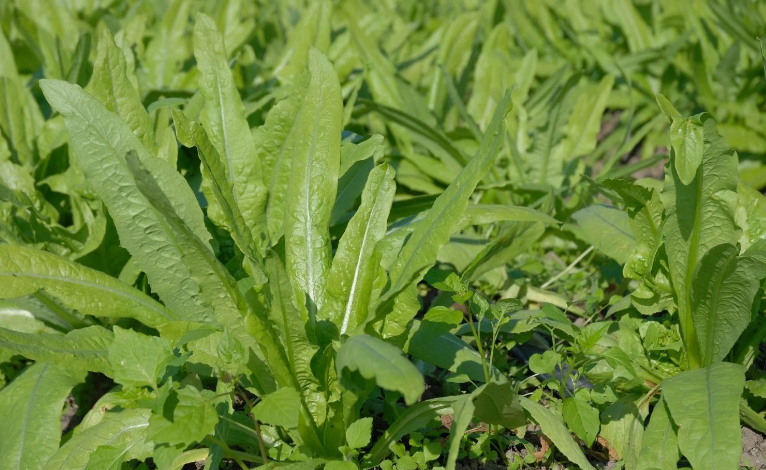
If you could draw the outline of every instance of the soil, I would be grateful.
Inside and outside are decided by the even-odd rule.
[[[742,427],[742,431],[743,451],[741,459],[741,465],[747,467],[757,470],[766,470],[766,437],[765,437],[746,427]]]

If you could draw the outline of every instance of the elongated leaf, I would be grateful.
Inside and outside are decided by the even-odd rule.
[[[303,12],[301,20],[292,31],[287,45],[283,50],[283,56],[273,73],[283,81],[291,81],[297,75],[304,71],[309,61],[310,50],[314,48],[326,54],[330,43],[332,4],[327,0],[321,0],[311,3],[309,8]]]
[[[182,112],[174,109],[172,113],[178,138],[183,145],[196,147],[201,161],[210,177],[212,191],[225,218],[226,224],[230,229],[232,237],[239,248],[248,258],[251,264],[258,271],[262,271],[260,257],[256,249],[257,245],[240,209],[236,203],[235,192],[232,182],[228,178],[225,164],[202,127],[196,123],[188,120]]]
[[[454,396],[423,401],[408,408],[390,425],[376,442],[370,452],[364,459],[364,468],[369,468],[375,466],[391,452],[390,445],[398,440],[403,436],[426,426],[441,415],[452,414],[455,402],[461,399],[461,396]]]
[[[692,289],[692,317],[700,347],[702,365],[706,367],[723,360],[750,322],[753,301],[766,273],[766,265],[762,260],[749,256],[737,256],[738,250],[736,246],[729,244],[724,244],[710,249],[700,261],[696,271]]]
[[[726,243],[735,244],[739,236],[734,220],[734,209],[736,204],[737,158],[717,132],[714,120],[709,118],[704,121],[704,134],[705,148],[702,162],[693,181],[688,185],[682,184],[671,158],[671,170],[666,177],[662,196],[666,217],[662,231],[665,238],[665,246],[668,257],[671,281],[677,297],[678,310],[682,333],[691,367],[698,367],[701,361],[698,342],[692,319],[692,297],[693,275],[704,254],[715,246]]]
[[[73,369],[86,371],[101,372],[111,376],[111,368],[108,362],[108,347],[113,338],[112,332],[100,326],[92,326],[86,328],[75,330],[64,336],[48,334],[32,334],[22,333],[0,328],[0,349],[7,350],[34,360],[47,362]]]
[[[298,122],[299,114],[305,95],[308,90],[309,74],[305,72],[293,85],[287,98],[279,102],[269,111],[264,125],[259,127],[253,135],[263,167],[263,183],[268,191],[265,212],[268,234],[271,245],[275,245],[282,236],[285,216],[285,202],[292,179],[291,169],[293,152],[298,142],[294,136],[299,132]]]
[[[158,179],[145,167],[132,151],[127,156],[127,166],[136,183],[136,188],[147,200],[156,214],[162,217],[168,236],[175,244],[183,255],[183,261],[189,268],[192,278],[200,286],[200,295],[205,304],[212,305],[214,319],[229,330],[245,347],[254,346],[254,340],[241,329],[243,322],[241,314],[245,307],[245,300],[239,290],[235,280],[216,257],[209,244],[200,239],[182,219],[171,204]]]
[[[541,222],[547,225],[558,225],[559,223],[556,219],[540,211],[527,207],[521,206],[490,204],[473,204],[467,206],[460,221],[456,227],[456,230],[463,229],[471,225],[481,225],[504,221],[529,222]]]
[[[705,368],[684,372],[670,379],[663,381],[663,397],[667,405],[673,421],[678,427],[678,444],[681,451],[695,470],[726,470],[738,467],[742,446],[742,436],[739,423],[739,404],[745,381],[744,366],[728,363],[717,363]]]
[[[319,315],[320,319],[326,317],[338,327],[340,335],[352,331],[367,318],[374,284],[380,273],[380,253],[375,250],[377,244],[386,233],[386,223],[395,192],[394,171],[389,165],[384,164],[374,169],[370,174],[362,196],[362,202],[356,213],[352,218],[339,242],[327,279],[327,301]]]
[[[108,28],[104,28],[99,39],[96,57],[93,68],[93,73],[88,88],[91,94],[100,100],[109,111],[118,115],[122,120],[138,138],[147,149],[155,148],[151,118],[141,102],[138,92],[127,77],[127,63],[122,50],[118,48]]]
[[[301,288],[316,307],[321,308],[326,280],[326,274],[330,267],[330,254],[331,246],[328,228],[333,204],[335,200],[340,159],[340,146],[342,115],[342,101],[337,74],[325,56],[313,48],[309,54],[308,69],[311,75],[309,87],[300,110],[295,133],[296,144],[292,158],[291,169],[294,186],[287,197],[284,228],[287,270],[296,285]]]
[[[201,114],[202,123],[225,166],[227,178],[233,188],[233,198],[252,234],[252,239],[259,240],[264,228],[262,208],[266,195],[266,190],[263,185],[261,163],[256,152],[255,146],[232,73],[228,66],[226,53],[222,35],[218,32],[213,20],[201,12],[197,17],[194,35],[194,53],[200,75],[199,85],[205,104]]]
[[[543,434],[551,440],[558,450],[568,458],[573,463],[577,465],[584,470],[595,470],[582,452],[578,444],[576,444],[563,422],[552,412],[543,406],[528,399],[522,396],[519,399],[522,406],[529,415],[541,428]]]
[[[324,422],[327,410],[324,396],[318,392],[319,383],[312,372],[311,360],[318,348],[309,342],[305,326],[308,320],[307,308],[300,301],[282,263],[278,256],[271,254],[266,261],[271,298],[270,303],[269,319],[280,338],[288,371],[283,371],[280,358],[274,358],[272,370],[281,386],[291,386],[300,392],[305,420],[320,425]],[[281,377],[285,372],[289,373],[288,377]],[[267,353],[270,363],[272,362],[271,356]],[[305,414],[310,411],[311,415]]]
[[[389,314],[399,293],[420,280],[426,271],[435,261],[439,248],[447,242],[454,227],[459,221],[462,214],[474,189],[493,165],[503,138],[504,118],[511,105],[510,91],[505,96],[496,109],[495,114],[476,154],[454,181],[436,200],[426,216],[420,221],[404,246],[390,273],[391,283],[389,288],[379,300],[375,309],[376,318],[385,320],[380,330],[384,338],[401,335],[416,312],[408,310],[396,318]]]
[[[660,399],[654,408],[648,425],[643,437],[641,450],[637,464],[637,469],[645,469],[654,468],[662,470],[677,470],[677,464],[679,457],[677,427],[671,419],[664,399]]]
[[[125,410],[118,413],[109,413],[102,422],[81,432],[76,434],[68,441],[49,459],[44,468],[54,470],[76,470],[85,469],[91,457],[98,448],[103,445],[113,446],[122,450],[122,456],[124,460],[137,459],[143,459],[149,456],[153,446],[146,438],[147,430],[149,423],[148,419],[150,414],[149,410],[140,409],[136,410]]]
[[[45,462],[58,450],[61,433],[61,414],[64,401],[74,386],[83,381],[85,374],[47,363],[36,363],[28,368],[9,385],[0,391],[0,420],[3,424],[3,431],[0,435],[0,448],[4,450],[0,456],[0,467],[9,470],[32,470],[45,468]]]
[[[69,308],[75,309],[84,314],[100,317],[133,318],[149,326],[155,326],[177,318],[175,314],[147,295],[112,277],[95,270],[90,269],[53,254],[21,246],[0,245],[0,279],[4,285],[0,293],[0,298],[12,298],[34,293],[41,289],[53,296]]]
[[[607,74],[593,90],[580,94],[565,129],[566,137],[563,143],[566,155],[570,159],[589,154],[595,150],[597,142],[597,136],[601,128],[601,120],[614,83],[614,77]]]
[[[73,149],[81,162],[85,174],[107,206],[119,233],[121,243],[132,255],[136,263],[147,275],[154,290],[169,308],[183,318],[200,321],[212,318],[211,314],[200,298],[200,287],[194,280],[189,268],[184,262],[184,250],[176,242],[175,235],[138,187],[125,159],[129,152],[133,152],[158,180],[169,203],[178,216],[198,238],[206,243],[209,235],[205,229],[201,211],[184,178],[163,161],[151,156],[127,127],[113,114],[108,112],[101,103],[77,86],[60,81],[42,80],[40,84],[49,103],[64,116]]]
[[[336,357],[336,367],[339,377],[346,368],[352,371],[358,371],[364,378],[373,379],[380,388],[401,392],[407,404],[414,404],[422,393],[425,387],[422,375],[413,364],[402,355],[399,349],[380,340],[367,335],[357,335],[349,338],[344,342]]]
[[[446,470],[455,470],[457,460],[461,445],[462,438],[470,425],[475,411],[474,398],[474,393],[468,395],[464,395],[452,405],[453,411],[453,419],[450,428],[448,455],[446,465]]]

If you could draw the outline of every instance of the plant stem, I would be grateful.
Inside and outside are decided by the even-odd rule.
[[[483,349],[480,336],[480,327],[478,332],[473,325],[473,316],[469,305],[467,305],[466,308],[468,314],[469,324],[473,335],[476,340],[477,344],[477,348],[480,355],[481,356],[483,372],[485,377],[485,383],[489,383],[490,377],[486,362],[486,360]]]

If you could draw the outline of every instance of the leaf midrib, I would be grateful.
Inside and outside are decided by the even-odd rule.
[[[27,422],[29,417],[31,405],[35,397],[38,388],[50,364],[45,363],[37,378],[33,387],[28,397],[22,421],[22,424],[20,432],[20,438],[18,458],[16,468],[21,468],[22,457],[24,453],[24,444],[26,433]]]
[[[20,273],[10,272],[6,273],[0,272],[0,278],[5,277],[17,278],[27,277],[34,279],[43,279],[55,281],[64,284],[72,284],[104,291],[109,293],[117,297],[128,299],[132,302],[142,305],[166,319],[173,320],[178,319],[161,310],[157,310],[155,306],[143,299],[132,296],[126,292],[97,283],[83,280],[42,274],[35,274],[27,272]]]

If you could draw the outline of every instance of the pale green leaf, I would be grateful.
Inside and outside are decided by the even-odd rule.
[[[572,216],[577,222],[582,231],[584,239],[596,248],[620,263],[624,263],[635,246],[636,241],[630,225],[628,213],[611,206],[596,204],[577,211]]]
[[[175,236],[163,216],[159,214],[139,188],[135,178],[126,161],[127,154],[133,151],[161,186],[166,201],[176,214],[204,244],[209,239],[200,208],[184,178],[165,162],[151,156],[127,127],[113,114],[108,112],[101,103],[78,87],[61,81],[42,80],[40,84],[49,103],[64,116],[72,145],[87,177],[107,206],[120,235],[120,242],[133,256],[135,261],[147,275],[153,289],[169,308],[184,318],[194,320],[210,319],[209,307],[203,305],[200,286],[194,279],[185,261],[183,248],[177,245]]]
[[[90,459],[100,446],[106,445],[122,449],[122,460],[138,459],[142,460],[150,456],[153,446],[147,439],[147,431],[149,424],[149,410],[139,409],[135,410],[126,410],[116,413],[110,413],[98,424],[72,436],[48,461],[43,468],[47,470],[82,470],[86,468]]]
[[[329,0],[319,0],[309,4],[308,8],[303,11],[301,19],[292,30],[287,45],[283,48],[282,57],[272,73],[283,82],[289,82],[304,71],[310,62],[310,51],[313,47],[326,54],[330,44],[332,5]]]
[[[675,291],[681,329],[690,364],[693,368],[700,365],[700,351],[692,319],[692,297],[693,275],[704,254],[715,246],[726,243],[734,244],[740,237],[734,221],[735,216],[737,171],[737,158],[717,132],[714,119],[706,119],[704,125],[705,151],[697,177],[688,185],[683,185],[672,162],[665,178],[665,186],[661,195],[666,217],[662,228],[672,284]]]
[[[270,425],[283,427],[290,430],[298,428],[301,406],[301,396],[293,387],[285,387],[263,397],[261,401],[253,408],[252,414],[254,418],[262,422]]]
[[[386,338],[401,335],[416,312],[409,311],[397,316],[389,315],[399,294],[408,287],[418,282],[435,261],[439,248],[447,243],[454,227],[459,221],[471,195],[478,184],[493,165],[503,139],[504,119],[511,105],[510,92],[506,92],[505,96],[497,108],[492,121],[474,157],[451,184],[437,199],[424,218],[417,222],[414,230],[403,247],[390,273],[391,282],[389,288],[376,304],[375,317],[384,321],[381,330]]]
[[[564,420],[572,431],[579,437],[584,440],[588,448],[592,445],[598,433],[600,426],[598,410],[589,405],[586,401],[575,397],[567,397],[564,400],[562,409]]]
[[[353,331],[366,320],[374,290],[374,284],[380,273],[380,254],[375,248],[386,232],[387,220],[395,192],[394,171],[389,165],[383,164],[374,169],[369,175],[362,197],[361,204],[349,222],[344,233],[339,242],[327,279],[327,301],[318,315],[319,319],[327,318],[337,326],[340,334]]]
[[[598,85],[580,94],[565,129],[566,136],[563,142],[565,158],[570,159],[590,154],[596,149],[597,137],[601,129],[601,120],[614,83],[614,76],[606,75]]]
[[[673,159],[676,172],[681,182],[685,185],[691,184],[697,174],[703,159],[704,138],[703,137],[704,128],[699,116],[695,116],[687,119],[674,119],[670,128],[670,138],[672,147],[674,151],[674,155]]]
[[[745,382],[744,367],[738,364],[726,363],[717,363],[705,368],[684,372],[662,382],[663,396],[673,421],[678,427],[678,444],[681,451],[695,470],[728,470],[738,467],[742,450],[742,436],[740,426],[739,405]]]
[[[207,390],[199,390],[193,386],[190,385],[172,392],[162,416],[153,414],[149,419],[149,426],[147,430],[147,437],[157,444],[164,443],[171,445],[189,445],[203,440],[208,434],[212,434],[219,419],[218,413],[213,405],[214,392]],[[168,411],[167,406],[169,402],[174,402],[174,407]]]
[[[88,91],[103,103],[108,110],[118,115],[122,120],[138,138],[147,150],[155,147],[152,121],[142,103],[138,92],[129,81],[127,74],[127,65],[124,53],[116,44],[108,28],[103,28],[98,44],[96,56],[93,66],[93,74],[88,85]]]
[[[766,275],[766,264],[760,259],[748,255],[738,256],[738,248],[731,244],[722,244],[709,250],[699,262],[695,275],[692,288],[692,318],[700,348],[702,364],[705,367],[723,360],[750,322],[753,302],[762,280]]]
[[[423,392],[425,387],[423,376],[413,364],[403,356],[399,348],[367,335],[357,335],[349,338],[344,342],[337,354],[336,361],[336,367],[338,375],[342,375],[343,370],[347,368],[351,371],[358,371],[364,378],[373,379],[380,388],[401,392],[407,404],[414,404]]]
[[[0,391],[0,420],[4,429],[0,434],[0,467],[9,470],[33,470],[45,468],[45,462],[58,450],[61,433],[61,415],[64,402],[73,387],[84,380],[85,374],[67,369],[53,364],[39,362],[29,367],[10,384]]]
[[[370,443],[372,433],[373,419],[368,417],[360,419],[351,424],[346,431],[346,442],[351,448],[358,449],[365,447]]]
[[[93,326],[81,329],[74,330],[64,336],[49,334],[28,334],[11,331],[0,327],[0,349],[7,350],[33,360],[49,362],[74,369],[88,371],[101,372],[111,376],[111,369],[108,363],[108,347],[113,339],[112,332],[100,326]]]
[[[677,470],[677,465],[679,458],[677,427],[670,418],[665,399],[660,399],[654,408],[648,425],[644,433],[641,450],[637,464],[637,468],[642,469],[654,468],[662,470]]]
[[[223,39],[212,19],[201,12],[197,17],[194,33],[194,52],[199,72],[199,87],[205,102],[201,115],[202,123],[210,139],[224,163],[226,177],[233,189],[232,196],[235,204],[241,212],[254,240],[260,240],[264,224],[262,207],[265,201],[266,190],[263,186],[261,165],[238,91],[231,71],[228,66]]]
[[[295,136],[299,130],[298,121],[304,97],[308,89],[310,73],[305,73],[291,86],[289,96],[278,103],[270,110],[263,125],[256,129],[253,134],[258,154],[263,166],[263,183],[268,191],[265,212],[269,241],[271,245],[275,245],[283,235],[283,226],[285,215],[285,199],[293,182],[291,170],[293,152],[298,142]]]
[[[327,271],[330,267],[331,244],[329,234],[329,222],[336,194],[338,171],[340,160],[340,148],[342,113],[342,101],[337,74],[327,58],[315,49],[309,52],[308,70],[311,75],[309,86],[303,101],[296,124],[295,143],[291,163],[291,169],[293,185],[287,197],[284,227],[287,271],[293,281],[317,308],[322,308]]]
[[[12,298],[34,293],[42,289],[68,307],[79,311],[84,314],[100,317],[133,318],[149,326],[153,326],[176,319],[175,314],[147,295],[116,279],[103,273],[83,266],[53,254],[21,246],[0,245],[0,279],[4,285],[0,293],[0,298]]]
[[[142,334],[115,326],[114,330],[114,339],[109,347],[108,358],[110,366],[114,372],[113,379],[124,386],[129,387],[138,387],[147,385],[156,389],[159,380],[173,358],[171,345],[166,339]]]

